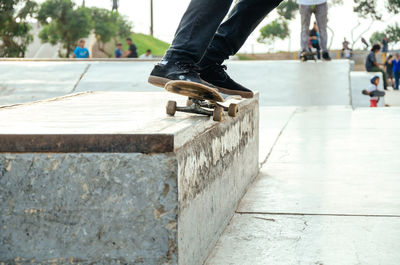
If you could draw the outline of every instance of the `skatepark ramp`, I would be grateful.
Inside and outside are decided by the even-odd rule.
[[[225,115],[223,122],[215,122],[209,117],[179,113],[174,118],[165,115],[165,105],[168,99],[180,100],[185,98],[162,92],[93,92],[77,94],[39,102],[0,108],[0,203],[2,228],[0,235],[0,264],[183,264],[202,264],[232,216],[247,187],[258,173],[259,120],[258,95],[253,99],[240,101],[238,117],[233,118]]]
[[[121,91],[138,92],[163,91],[163,89],[149,85],[147,81],[148,76],[156,62],[119,60],[67,60],[33,61],[26,60],[12,61],[2,60],[0,66],[0,106],[46,99],[78,92],[97,91]],[[350,60],[335,60],[330,62],[309,62],[303,63],[296,61],[227,61],[228,71],[232,78],[245,86],[260,91],[260,106],[314,106],[351,105],[350,80]]]

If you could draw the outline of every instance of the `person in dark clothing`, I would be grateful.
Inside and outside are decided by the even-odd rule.
[[[137,48],[134,43],[133,43],[131,38],[127,38],[126,40],[129,48],[128,49],[127,53],[126,53],[125,57],[130,58],[138,58]]]
[[[393,65],[392,61],[393,59],[393,55],[389,55],[384,64],[385,65],[388,81],[390,81],[390,83],[393,87],[394,82],[393,81],[394,76],[393,75]]]
[[[226,20],[224,20],[231,6],[233,0],[192,0],[181,21],[176,32],[175,37],[169,49],[164,56],[161,62],[155,66],[149,77],[149,83],[163,87],[169,80],[180,80],[198,83],[227,94],[241,95],[243,97],[249,98],[253,97],[253,92],[249,89],[233,81],[226,72],[226,66],[222,65],[223,61],[229,58],[229,56],[237,53],[251,33],[264,18],[271,11],[280,4],[283,0],[242,0],[238,1],[231,11]]]
[[[382,41],[382,53],[386,53],[385,54],[388,52],[389,48],[388,43],[389,45],[389,43],[388,39],[385,35]]]
[[[400,76],[400,54],[398,53],[397,53],[395,58],[392,60],[393,68],[393,73],[395,81],[394,90],[399,90]]]
[[[387,79],[386,72],[382,69],[381,69],[379,64],[377,62],[376,58],[376,54],[380,51],[381,47],[379,44],[374,44],[370,52],[366,59],[365,66],[367,71],[370,72],[381,72],[383,77],[384,89],[387,90]]]
[[[316,49],[317,51],[317,55],[318,59],[321,59],[321,49],[319,43],[319,34],[317,24],[318,23],[314,22],[314,26],[313,27],[310,31],[310,35],[311,43],[312,47]]]

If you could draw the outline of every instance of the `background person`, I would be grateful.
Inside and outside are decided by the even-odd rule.
[[[327,29],[328,9],[327,0],[297,0],[297,2],[300,6],[301,24],[301,46],[302,52],[307,52],[307,45],[309,37],[309,28],[310,24],[311,16],[314,12],[319,30],[320,44],[322,51],[322,58],[325,60],[331,60],[328,50],[327,45]]]
[[[385,35],[382,41],[382,53],[386,54],[387,53],[389,49],[388,44],[389,42],[387,36]]]
[[[400,54],[398,53],[396,53],[396,55],[395,59],[392,60],[393,68],[393,73],[395,81],[394,90],[399,90],[400,72]]]
[[[122,44],[120,43],[119,42],[116,46],[116,48],[114,52],[115,58],[121,58],[123,55]]]
[[[129,48],[124,57],[129,58],[138,58],[137,48],[134,43],[133,43],[131,38],[127,38],[126,41],[128,45]]]
[[[73,52],[73,58],[76,58],[80,59],[85,58],[89,58],[89,51],[85,46],[85,40],[81,39],[78,44],[78,45]]]
[[[365,66],[365,67],[368,72],[381,72],[383,77],[384,89],[387,90],[387,78],[386,73],[384,70],[380,68],[380,64],[378,64],[376,58],[376,54],[380,51],[381,47],[379,44],[375,44],[372,48],[366,59]]]
[[[311,46],[317,50],[317,55],[318,59],[321,59],[321,54],[320,50],[321,50],[319,43],[319,34],[317,24],[315,21],[313,27],[310,31]]]
[[[378,87],[379,83],[379,76],[375,76],[370,80],[371,84],[367,91],[369,95],[374,92],[379,91]],[[370,107],[377,107],[377,105],[379,101],[379,97],[377,96],[371,96],[370,99]]]
[[[152,59],[153,57],[151,53],[151,50],[149,49],[147,50],[145,50],[147,51],[138,58],[142,59]]]
[[[387,77],[389,82],[388,83],[393,86],[394,82],[393,81],[393,66],[392,62],[393,58],[393,55],[389,55],[386,60],[384,64],[386,71]]]

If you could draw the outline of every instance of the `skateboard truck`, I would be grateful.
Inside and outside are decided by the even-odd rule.
[[[222,121],[223,112],[227,110],[229,117],[236,117],[238,110],[238,104],[234,103],[229,104],[229,106],[224,106],[223,103],[213,102],[206,100],[191,98],[189,98],[186,103],[186,107],[177,106],[177,101],[168,101],[166,108],[166,113],[171,116],[174,116],[177,111],[180,112],[192,113],[204,115],[208,116],[212,116],[214,121]]]

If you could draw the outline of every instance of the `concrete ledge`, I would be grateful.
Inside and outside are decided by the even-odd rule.
[[[236,209],[237,204],[249,184],[258,173],[258,97],[240,102],[240,114],[235,118],[225,117],[224,122],[218,123],[207,117],[179,113],[176,117],[167,117],[164,107],[168,98],[185,102],[185,98],[163,93],[92,93],[0,109],[0,202],[2,229],[0,236],[0,262],[28,264],[35,263],[48,264],[202,264]]]

